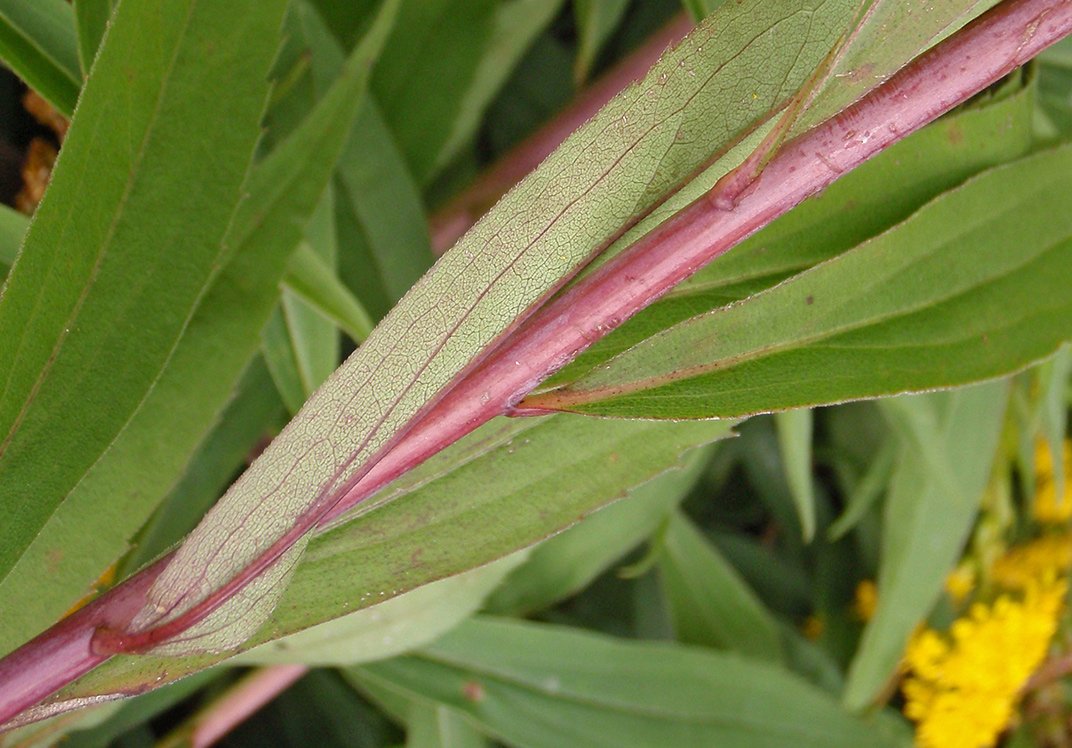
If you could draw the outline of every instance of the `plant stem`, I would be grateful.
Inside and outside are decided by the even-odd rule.
[[[464,376],[432,407],[319,519],[321,524],[337,517],[394,479],[496,415],[545,413],[562,404],[552,392],[517,403],[538,384],[587,347],[703,265],[867,159],[973,95],[1072,31],[1072,3],[1067,0],[1007,0],[921,57],[852,107],[785,145],[755,178],[742,185],[724,179],[711,191],[535,313]],[[104,652],[91,646],[98,628],[120,630],[144,601],[145,590],[171,557],[166,556],[0,661],[0,723],[19,715],[20,724],[84,704],[56,703],[21,713],[106,659]]]
[[[163,740],[159,747],[182,746],[192,748],[206,748],[213,745],[306,674],[310,668],[301,664],[287,664],[259,668],[242,678]]]
[[[433,251],[438,255],[446,251],[506,192],[534,169],[574,131],[594,115],[608,102],[631,83],[643,77],[666,49],[681,40],[693,27],[692,21],[683,13],[678,15],[576,97],[567,107],[534,133],[499,159],[460,194],[452,199],[430,218],[430,227]]]
[[[851,107],[785,145],[743,189],[732,172],[715,187],[612,260],[545,305],[485,358],[481,365],[454,386],[331,510],[325,521],[333,520],[381,487],[498,414],[535,415],[553,412],[566,402],[554,392],[523,399],[533,388],[603,336],[707,263],[849,171],[1012,71],[1046,47],[1072,32],[1072,3],[1060,0],[1015,0],[1003,3],[922,56]],[[727,211],[723,189],[731,193]]]

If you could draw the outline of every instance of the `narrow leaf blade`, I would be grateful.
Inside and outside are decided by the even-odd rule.
[[[626,417],[731,417],[764,411],[962,384],[1013,371],[1054,351],[1072,328],[1072,301],[1057,288],[1072,270],[1072,224],[1065,197],[1071,188],[1072,149],[1062,148],[994,169],[939,197],[894,229],[743,302],[689,319],[631,348],[560,392],[529,399],[534,406]],[[1040,229],[1025,240],[1021,227],[1026,220]]]

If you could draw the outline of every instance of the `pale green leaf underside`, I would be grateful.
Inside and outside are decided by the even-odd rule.
[[[266,550],[321,498],[339,490],[412,421],[413,417],[522,314],[586,261],[621,225],[793,94],[827,53],[854,14],[854,3],[828,1],[790,11],[761,2],[746,2],[717,17],[659,62],[643,82],[627,89],[518,186],[420,280],[363,345],[307,403],[304,409],[219,503],[183,545],[150,594],[154,604],[176,616],[195,605]]]
[[[367,63],[374,50],[357,52],[339,81],[293,133],[254,168],[244,184],[245,200],[240,204],[224,242],[223,267],[207,287],[175,347],[145,398],[128,417],[118,434],[62,498],[0,587],[0,592],[11,607],[0,631],[0,650],[14,646],[46,626],[78,599],[101,571],[127,550],[130,539],[186,468],[188,459],[228,400],[242,372],[256,351],[260,330],[275,304],[290,254],[300,239],[302,226],[317,203],[342,148],[367,78]],[[271,25],[260,43],[267,59],[274,51],[276,26]],[[57,557],[57,549],[76,549],[78,553]],[[46,574],[51,582],[44,589],[38,581]],[[69,139],[64,152],[77,144]],[[254,118],[251,132],[259,132]]]
[[[369,607],[420,586],[484,565],[574,524],[579,518],[621,497],[636,486],[680,464],[683,452],[730,434],[727,422],[668,423],[612,421],[557,415],[547,419],[497,419],[445,451],[363,505],[353,515],[313,538],[288,590],[266,624],[244,648],[250,648]],[[114,658],[57,695],[57,702],[103,694],[140,692],[148,685],[180,677],[221,661],[225,656],[161,657],[147,656]]]

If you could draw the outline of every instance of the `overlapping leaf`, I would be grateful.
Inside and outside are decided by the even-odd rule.
[[[92,388],[73,392],[65,410],[52,409],[46,414],[62,425],[49,432],[48,448],[59,454],[52,463],[37,452],[23,468],[39,474],[25,484],[5,480],[1,491],[32,490],[36,500],[21,509],[39,513],[22,544],[4,544],[12,557],[0,588],[11,613],[4,616],[0,650],[18,644],[57,618],[126,547],[131,536],[182,473],[187,460],[220,412],[256,349],[259,332],[279,296],[278,285],[303,227],[331,174],[377,48],[375,39],[355,52],[337,85],[294,134],[258,165],[244,185],[248,196],[234,216],[225,242],[220,241],[230,215],[222,205],[212,205],[206,216],[215,216],[218,232],[213,247],[203,249],[201,287],[189,282],[187,302],[196,309],[178,308],[179,277],[173,258],[163,253],[154,227],[160,215],[128,201],[126,210],[139,209],[133,220],[152,236],[134,235],[125,240],[157,271],[152,280],[165,290],[150,298],[147,287],[141,296],[151,311],[125,307],[123,285],[102,290],[113,293],[119,320],[102,317],[86,330],[127,346],[141,345],[134,353],[92,348],[68,365]],[[262,70],[255,72],[261,97],[248,103],[247,151],[258,135],[267,67],[276,46],[279,9],[260,32]],[[181,131],[159,148],[196,173],[189,184],[205,176],[195,157],[173,147],[177,137],[201,154],[204,134],[185,130],[201,119],[168,125]],[[205,215],[187,214],[199,231],[190,233],[180,221],[173,226],[173,240],[183,238],[183,262],[193,262],[191,241],[207,228]],[[115,283],[144,287],[145,275],[130,256],[114,268]],[[85,151],[76,121],[60,164],[105,156]],[[196,87],[189,105],[210,122],[216,89]],[[173,182],[179,172],[152,173],[156,181],[176,192],[166,209],[187,199],[188,183]],[[91,417],[106,421],[112,430],[90,439],[90,431],[68,428],[74,412],[86,427]],[[179,340],[157,340],[165,317],[152,316],[167,306]],[[50,195],[79,189],[58,174]],[[59,483],[57,467],[76,458],[80,461]],[[95,214],[64,211],[60,220],[88,220]],[[117,54],[115,75],[125,76],[126,50]],[[125,50],[117,20],[108,38]],[[210,285],[209,269],[221,259],[226,264]],[[76,236],[72,226],[67,241],[87,241],[88,226]],[[100,62],[94,72],[109,85],[108,66]],[[45,211],[35,220],[34,231],[53,221]],[[100,167],[93,178],[107,181],[117,174]],[[101,194],[79,192],[75,200],[101,200]],[[128,378],[115,364],[128,358],[132,370]],[[133,375],[141,376],[143,390],[122,390],[133,386]],[[43,387],[28,413],[42,408]],[[240,68],[220,75],[220,86],[226,84]],[[239,173],[234,179],[231,209],[237,201]],[[250,43],[232,30],[238,50]],[[14,521],[3,526],[4,533],[23,529]],[[154,369],[148,353],[162,347]],[[18,297],[9,289],[3,303],[12,304]],[[22,256],[31,258],[32,232]],[[52,371],[63,370],[65,358],[58,357]],[[16,434],[11,445],[20,445],[25,425]],[[70,295],[82,289],[72,277]],[[51,582],[43,590],[39,580],[47,575]],[[32,448],[43,450],[46,443],[37,441]],[[138,27],[124,33],[144,34]],[[117,105],[109,92],[108,106]],[[97,286],[107,275],[97,274]]]
[[[287,591],[266,625],[245,646],[250,648],[367,607],[417,587],[490,562],[575,523],[582,516],[626,494],[630,489],[678,464],[684,451],[730,434],[728,424],[717,422],[678,424],[609,421],[565,416],[536,420],[496,420],[453,446],[364,504],[352,519],[348,518],[314,538]],[[224,656],[162,657],[147,656],[114,658],[58,694],[54,699],[74,709],[82,699],[107,694],[130,694],[218,663]]]
[[[345,671],[356,684],[454,708],[506,743],[533,747],[571,745],[602,746],[714,745],[782,748],[786,746],[901,746],[906,739],[904,728],[880,719],[865,720],[840,710],[827,695],[780,669],[728,655],[674,645],[626,641],[560,627],[489,619],[472,619],[430,647],[414,655]]]
[[[1066,209],[1072,149],[1064,148],[999,167],[938,198],[902,224],[851,251],[823,263],[747,300],[689,319],[628,350],[562,390],[533,398],[532,404],[605,415],[682,418],[743,415],[756,412],[956,385],[1007,373],[1053,352],[1072,330],[1072,303],[1060,287],[1072,269],[1072,222]],[[1037,228],[1026,237],[1021,229],[1025,222]]]
[[[267,93],[267,75],[283,5],[280,0],[267,3],[174,0],[157,8],[134,3],[115,19],[109,48],[102,51],[95,77],[88,83],[47,192],[0,298],[0,470],[4,475],[0,495],[5,521],[0,527],[0,591],[5,603],[2,651],[56,618],[81,590],[66,588],[67,602],[42,601],[43,578],[69,579],[67,569],[76,569],[83,589],[103,567],[89,549],[90,541],[130,505],[113,495],[97,501],[73,530],[74,541],[41,534],[70,492],[124,428],[167,363],[222,255],[221,247],[259,131],[259,122]],[[42,543],[35,572],[13,569],[32,543]],[[31,614],[25,606],[34,608],[34,624],[28,630],[11,620]],[[28,598],[12,595],[11,584],[30,592]],[[214,126],[221,116],[230,123],[226,129]]]
[[[68,117],[73,113],[81,84],[81,76],[75,32],[74,14],[70,5],[62,0],[35,0],[29,3],[22,0],[1,0],[0,5],[0,59],[37,91],[62,114]]]
[[[240,619],[250,625],[268,612],[289,565],[295,563],[301,541],[284,553],[281,539],[301,521],[308,525],[333,502],[333,496],[363,470],[485,348],[583,263],[627,221],[723,147],[791,96],[823,59],[854,15],[854,4],[826,2],[789,12],[763,3],[744,3],[664,57],[641,84],[626,91],[571,138],[417,283],[368,340],[307,403],[302,412],[207,516],[156,581],[147,607],[134,626],[144,631],[189,613],[275,545],[275,564],[214,620],[204,620],[200,635],[191,633],[185,646],[223,648],[239,643],[239,630],[213,635]],[[742,70],[764,70],[747,97],[739,88]],[[269,500],[273,511],[261,511]],[[783,34],[768,33],[775,25]]]

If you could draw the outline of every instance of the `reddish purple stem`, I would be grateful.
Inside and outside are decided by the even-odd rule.
[[[746,188],[732,198],[732,210],[722,208],[720,184],[574,287],[539,310],[485,359],[478,369],[454,386],[332,509],[325,521],[336,518],[386,484],[498,414],[534,415],[553,411],[554,393],[535,397],[516,407],[523,396],[593,343],[707,263],[872,156],[915,131],[1021,65],[1049,45],[1072,32],[1072,4],[1066,0],[1015,0],[1002,4],[920,58],[847,110],[787,144]]]
[[[849,109],[786,145],[745,189],[728,200],[719,185],[610,262],[538,311],[450,390],[336,503],[321,522],[334,519],[380,488],[496,415],[542,413],[554,407],[553,393],[516,404],[538,384],[594,342],[703,265],[867,159],[963,101],[1072,32],[1072,3],[1068,0],[1007,0],[919,59]],[[89,645],[98,627],[119,628],[144,601],[144,594],[169,555],[0,661],[0,723],[9,720],[106,659]],[[47,708],[22,717],[20,722],[49,715]]]

